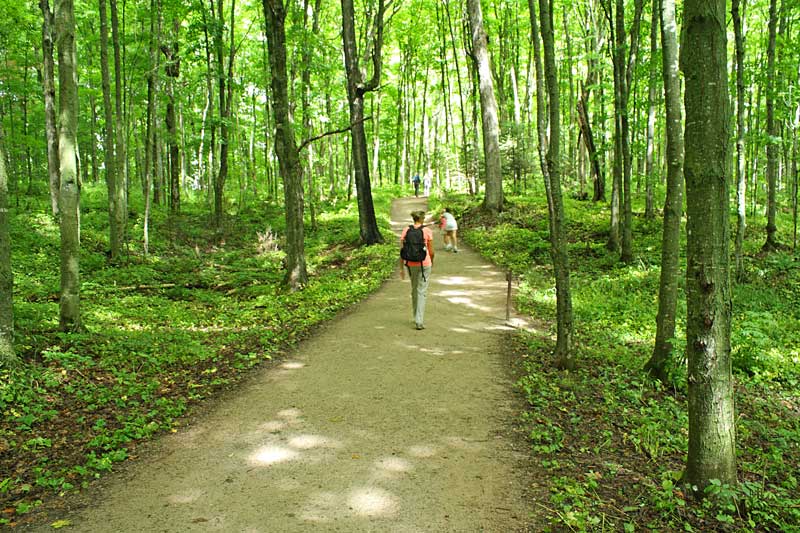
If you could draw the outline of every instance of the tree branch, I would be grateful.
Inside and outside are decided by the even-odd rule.
[[[323,138],[329,136],[346,132],[351,130],[353,126],[361,122],[365,122],[372,119],[372,117],[368,116],[359,121],[353,123],[344,128],[336,130],[329,131],[302,141],[298,147],[298,152],[302,151],[305,147],[315,141]]]

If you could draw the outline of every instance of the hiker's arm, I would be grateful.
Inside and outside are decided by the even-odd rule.
[[[402,256],[399,260],[400,266],[400,276],[401,280],[405,280],[405,275],[404,262],[402,258]],[[402,250],[404,244],[404,240],[402,239],[401,238],[400,245],[400,249]]]

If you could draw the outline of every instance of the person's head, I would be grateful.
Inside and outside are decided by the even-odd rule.
[[[425,215],[425,211],[423,210],[416,210],[411,212],[411,216],[414,222],[417,223],[421,223],[424,221]]]
[[[448,208],[450,207],[445,207],[444,210],[445,213],[451,213],[450,209]]]

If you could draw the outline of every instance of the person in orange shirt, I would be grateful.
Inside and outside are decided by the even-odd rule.
[[[434,259],[433,234],[431,230],[423,225],[425,217],[425,211],[420,210],[411,212],[413,224],[403,229],[400,240],[401,254],[401,279],[405,279],[405,270],[408,270],[411,282],[412,312],[417,331],[424,329],[424,314],[427,289]]]

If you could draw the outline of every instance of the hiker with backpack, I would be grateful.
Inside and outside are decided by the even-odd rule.
[[[411,282],[412,312],[417,331],[424,329],[424,312],[426,300],[426,294],[434,257],[433,234],[431,230],[424,226],[425,211],[418,210],[411,213],[413,224],[405,227],[401,235],[401,279],[405,279],[405,269],[408,270]]]
[[[419,192],[421,180],[420,176],[417,174],[415,174],[412,179],[412,185],[413,183],[415,197],[419,197]]]

